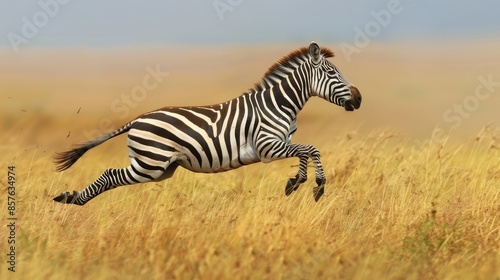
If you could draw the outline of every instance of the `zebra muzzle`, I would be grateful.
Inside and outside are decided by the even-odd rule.
[[[350,86],[350,88],[351,98],[345,101],[344,103],[344,107],[346,111],[352,111],[356,109],[359,109],[361,104],[362,98],[362,97],[359,91],[356,87],[352,86]]]

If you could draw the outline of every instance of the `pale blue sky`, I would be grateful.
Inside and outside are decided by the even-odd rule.
[[[364,30],[381,10],[389,11],[391,18],[388,22],[375,23],[380,29],[372,24],[372,39],[383,41],[438,39],[475,39],[500,37],[500,1],[427,0],[327,1],[304,1],[208,0],[199,1],[163,0],[140,1],[136,0],[86,0],[41,0],[37,1],[17,0],[1,0],[0,5],[0,47],[10,47],[14,37],[20,48],[42,46],[69,47],[73,46],[96,47],[113,47],[164,44],[231,44],[309,42],[313,40],[324,42],[340,42],[353,43],[357,28]],[[45,3],[50,8],[46,12],[40,3]],[[393,5],[395,13],[390,12],[388,5]],[[36,32],[25,25],[35,25]],[[23,35],[23,28],[32,31]],[[58,1],[67,3],[54,5]],[[215,6],[220,7],[218,13]]]

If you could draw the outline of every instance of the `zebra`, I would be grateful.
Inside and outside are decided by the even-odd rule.
[[[307,171],[308,159],[311,158],[314,166],[317,186],[313,188],[313,195],[316,203],[324,193],[326,178],[320,159],[320,152],[312,145],[292,144],[291,139],[297,128],[296,117],[310,97],[317,96],[342,107],[348,112],[360,108],[362,98],[357,88],[341,75],[339,71],[327,58],[334,57],[334,52],[313,42],[309,46],[293,51],[279,60],[269,68],[260,82],[247,92],[231,100],[218,104],[208,106],[166,107],[143,114],[123,126],[117,130],[93,140],[76,146],[71,150],[55,154],[54,159],[57,171],[63,171],[69,168],[88,150],[114,137],[128,132],[127,143],[130,163],[128,167],[117,169],[106,169],[98,179],[81,191],[63,192],[52,200],[69,204],[83,205],[98,195],[115,187],[162,180],[172,177],[176,169],[180,166],[193,172],[210,173],[224,172],[257,162],[267,163],[275,160],[293,157],[299,157],[299,168],[295,177],[289,178],[285,187],[285,195],[289,195],[307,180]]]

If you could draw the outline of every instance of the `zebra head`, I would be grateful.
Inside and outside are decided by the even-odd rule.
[[[319,46],[314,42],[312,42],[309,47],[309,52],[311,68],[311,95],[320,97],[339,106],[344,107],[346,111],[352,111],[360,108],[362,98],[360,93],[357,88],[341,75],[340,71],[326,58],[334,56],[332,52],[328,50],[321,50]]]

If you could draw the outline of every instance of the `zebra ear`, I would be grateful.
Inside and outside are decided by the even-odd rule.
[[[309,46],[309,54],[311,57],[314,63],[318,63],[319,62],[321,57],[320,52],[320,48],[317,43],[316,44],[313,40]]]

